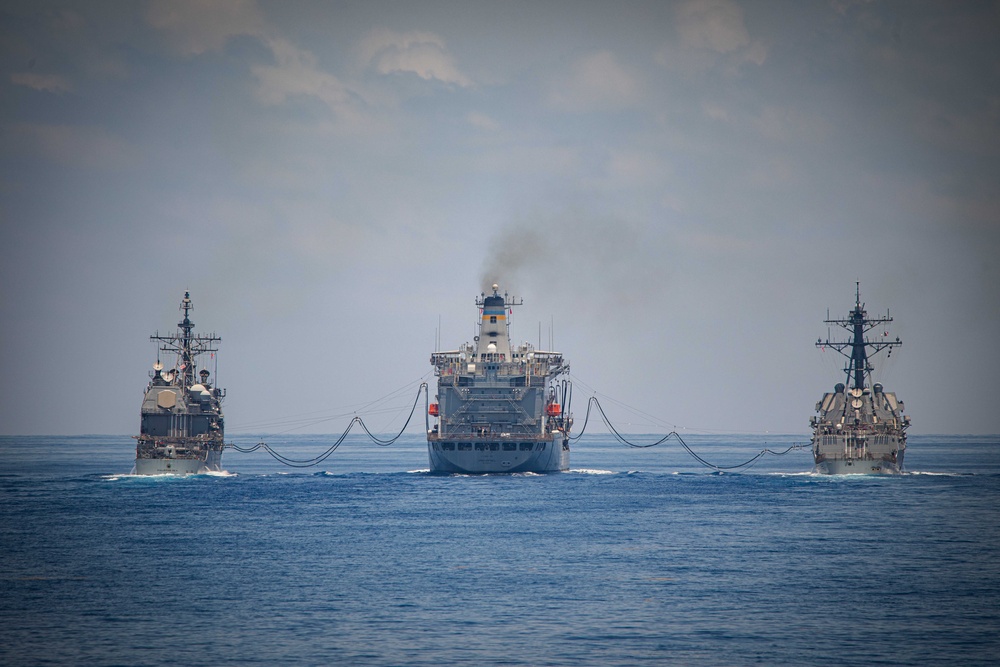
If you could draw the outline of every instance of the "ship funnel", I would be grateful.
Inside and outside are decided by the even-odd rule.
[[[479,341],[477,351],[478,361],[507,362],[511,361],[511,350],[508,335],[507,319],[508,311],[506,298],[497,293],[498,286],[494,285],[493,295],[483,297],[480,304],[482,310]]]

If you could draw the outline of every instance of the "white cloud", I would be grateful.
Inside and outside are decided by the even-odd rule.
[[[689,71],[698,72],[709,69],[721,60],[730,67],[737,67],[745,61],[760,66],[767,60],[768,48],[764,42],[752,40],[745,24],[743,10],[734,0],[691,0],[677,6],[675,10],[677,42],[665,45],[656,55],[655,59],[662,65]]]
[[[731,0],[692,0],[677,7],[678,33],[683,44],[690,47],[704,48],[720,53],[728,53],[749,45],[750,37],[744,24],[742,8]]]
[[[412,73],[425,80],[434,80],[465,87],[472,85],[472,81],[458,69],[443,40],[434,34],[416,31],[401,33],[382,28],[373,31],[366,36],[359,47],[360,56],[365,65],[374,67],[377,72],[384,75],[396,73]]]
[[[262,35],[264,23],[254,0],[215,0],[208,2],[197,0],[153,0],[148,7],[146,18],[148,24],[166,34],[174,47],[181,55],[192,56],[221,49],[229,38],[240,35]]]
[[[351,96],[346,86],[334,76],[321,70],[314,55],[298,48],[286,40],[274,38],[264,41],[275,57],[276,65],[255,66],[250,69],[258,81],[257,95],[266,104],[277,105],[299,96],[311,96],[319,99],[334,112],[345,112],[349,110]]]
[[[768,48],[762,41],[753,41],[747,48],[742,51],[742,60],[750,62],[758,66],[763,65],[767,58],[768,52]]]
[[[702,112],[710,119],[723,122],[727,122],[729,119],[729,114],[724,107],[711,103],[707,102],[702,105]]]
[[[499,123],[493,118],[484,114],[476,112],[472,112],[466,117],[469,124],[476,128],[492,132],[498,131],[501,127]]]
[[[181,55],[192,56],[223,48],[229,38],[240,35],[255,36],[272,53],[274,64],[251,65],[251,71],[257,81],[256,96],[263,104],[277,106],[296,99],[314,98],[320,101],[342,120],[349,119],[356,126],[364,122],[356,103],[362,96],[335,76],[323,70],[314,54],[301,48],[267,28],[254,0],[222,0],[206,3],[195,0],[154,0],[146,14],[149,24],[167,34],[173,45]]]
[[[549,102],[557,108],[573,111],[602,111],[623,109],[634,105],[641,97],[639,80],[635,75],[620,64],[610,51],[601,51],[580,59],[575,64],[568,78],[562,80],[549,97]]]
[[[17,85],[25,86],[36,90],[54,93],[61,93],[70,91],[72,88],[71,84],[63,77],[58,75],[47,75],[27,72],[29,73],[16,73],[11,75],[11,82]]]

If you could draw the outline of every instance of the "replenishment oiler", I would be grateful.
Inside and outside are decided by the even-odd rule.
[[[135,473],[141,475],[170,474],[194,474],[220,471],[224,444],[224,421],[221,406],[226,391],[212,386],[209,380],[211,373],[206,369],[195,372],[198,357],[207,353],[214,359],[220,337],[214,334],[193,335],[194,324],[188,316],[193,307],[189,292],[185,292],[180,308],[184,316],[175,333],[166,335],[153,334],[149,339],[158,342],[158,351],[173,356],[173,366],[166,371],[158,356],[142,403],[140,434],[137,438]]]
[[[812,443],[816,472],[826,474],[901,474],[906,446],[906,430],[910,423],[909,417],[903,415],[904,405],[892,392],[886,392],[881,383],[871,384],[872,367],[868,350],[873,355],[888,349],[887,358],[901,343],[900,339],[888,340],[888,331],[881,327],[893,321],[890,316],[869,318],[860,299],[860,289],[858,284],[855,307],[847,319],[826,319],[825,323],[840,326],[852,333],[851,340],[845,342],[817,341],[816,346],[822,349],[829,347],[849,359],[845,369],[849,387],[837,382],[833,393],[827,393],[816,405],[817,416],[811,418],[813,430]],[[866,334],[877,327],[883,332],[881,337],[867,339]]]
[[[429,405],[429,412],[436,422],[427,434],[431,473],[546,473],[569,470],[571,416],[567,405],[571,398],[571,385],[568,378],[569,365],[561,353],[536,349],[527,343],[512,348],[509,336],[509,319],[514,307],[524,304],[498,292],[498,285],[494,284],[490,295],[483,294],[475,301],[480,310],[479,333],[472,344],[463,344],[458,350],[434,353],[430,359],[438,379],[436,400]]]

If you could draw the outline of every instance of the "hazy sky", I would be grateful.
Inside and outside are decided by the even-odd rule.
[[[890,335],[904,340],[878,377],[905,402],[915,433],[998,433],[1000,306],[1000,4],[981,2],[735,2],[284,2],[246,1],[7,2],[0,7],[0,318],[0,432],[10,434],[137,433],[141,399],[156,352],[149,334],[175,330],[183,291],[191,290],[197,331],[222,335],[219,369],[229,433],[284,430],[306,416],[327,419],[295,432],[340,432],[355,410],[399,389],[369,420],[373,428],[398,428],[437,342],[451,350],[475,334],[475,297],[491,282],[525,300],[513,315],[512,339],[556,346],[572,363],[577,418],[593,391],[645,413],[611,410],[625,430],[657,433],[667,424],[698,431],[805,433],[816,402],[842,378],[843,359],[814,347],[827,314],[843,318],[853,306],[856,280],[870,314],[891,310]]]

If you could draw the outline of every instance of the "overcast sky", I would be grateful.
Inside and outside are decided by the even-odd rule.
[[[0,8],[0,319],[0,432],[10,434],[134,433],[155,347],[148,335],[175,330],[183,292],[191,290],[196,331],[222,336],[218,368],[229,432],[340,432],[356,410],[376,429],[399,428],[437,342],[451,350],[475,336],[476,296],[492,282],[525,301],[513,314],[512,339],[559,348],[571,361],[579,424],[587,397],[597,391],[625,431],[806,433],[816,401],[842,379],[843,358],[815,347],[828,313],[843,318],[853,306],[856,280],[870,314],[891,312],[890,336],[904,341],[888,360],[876,356],[880,379],[905,402],[915,433],[999,433],[1000,268],[1000,4],[980,2],[735,2],[311,2],[221,1],[58,2],[6,0]]]

